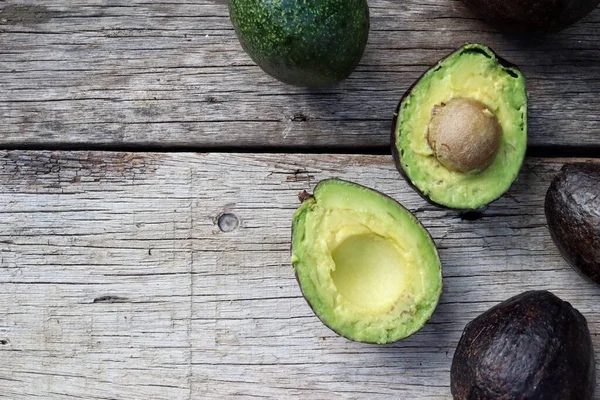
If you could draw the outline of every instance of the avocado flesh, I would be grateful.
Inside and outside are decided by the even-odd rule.
[[[332,86],[346,78],[353,72],[361,60],[368,38],[370,24],[367,0],[312,0],[294,1],[272,0],[228,0],[229,14],[238,38],[243,48],[248,54],[265,72],[278,80],[291,85],[315,88]]]
[[[524,158],[527,144],[527,97],[524,78],[518,69],[498,58],[492,50],[483,45],[467,44],[427,71],[402,100],[397,111],[394,133],[394,151],[399,161],[399,168],[424,197],[436,204],[455,209],[479,209],[498,198],[509,189],[518,174]],[[462,173],[445,168],[436,158],[427,138],[428,128],[433,108],[455,98],[465,98],[479,101],[493,111],[502,129],[502,137],[495,158],[487,168],[477,173]]]
[[[340,335],[355,341],[380,344],[394,342],[407,337],[419,330],[431,316],[438,302],[442,288],[441,265],[434,243],[426,230],[411,213],[393,199],[365,187],[337,179],[321,181],[315,189],[313,196],[305,200],[294,216],[292,250],[292,262],[303,294],[315,313],[327,326]]]

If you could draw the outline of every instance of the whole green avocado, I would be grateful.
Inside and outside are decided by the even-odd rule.
[[[283,82],[291,85],[317,88],[332,86],[345,79],[354,71],[361,59],[367,42],[369,30],[369,8],[366,0],[228,0],[230,17],[237,35],[243,48],[249,55],[266,73]]]

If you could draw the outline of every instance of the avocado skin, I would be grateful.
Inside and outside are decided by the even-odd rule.
[[[563,166],[561,170],[553,180],[545,198],[545,211],[548,227],[552,238],[564,259],[577,271],[583,276],[600,285],[600,165],[589,163],[570,163]]]
[[[451,389],[454,400],[513,399],[576,400],[592,400],[595,386],[595,366],[593,345],[585,318],[569,304],[548,291],[529,291],[514,297],[490,309],[468,324],[458,345],[451,368]]]
[[[348,77],[359,64],[366,46],[370,26],[367,0],[228,0],[230,17],[241,45],[248,54],[266,73],[283,82],[291,85],[315,88],[333,86]]]
[[[600,4],[600,0],[462,0],[466,5],[475,13],[488,22],[502,30],[510,32],[525,32],[544,33],[560,31],[582,19],[590,13]]]
[[[410,179],[403,167],[402,156],[398,149],[396,133],[399,121],[398,118],[403,103],[415,87],[428,72],[436,68],[455,53],[462,52],[469,43],[467,43],[458,49],[452,52],[440,60],[434,65],[424,72],[415,81],[406,91],[400,100],[395,110],[392,122],[391,139],[391,149],[396,168],[404,179],[409,185],[415,191],[425,200],[429,203],[435,206],[446,209],[453,209],[462,213],[479,212],[484,212],[490,204],[502,197],[504,193],[500,195],[494,200],[482,207],[474,210],[468,209],[452,208],[438,203],[434,201],[420,190]],[[499,64],[507,68],[518,68],[516,65],[499,56],[493,49],[488,47],[488,48],[495,56]]]
[[[308,300],[301,284],[297,273],[294,274],[297,283],[302,293],[303,297],[313,312],[322,323],[329,329],[337,335],[353,342],[361,343],[384,346],[395,342],[382,343],[366,341],[359,342],[345,334],[337,331],[332,327],[323,319],[319,315]],[[396,200],[385,194],[371,188],[367,188],[371,191],[385,198],[389,199],[395,203],[401,208],[405,210],[409,213],[414,216],[409,210]],[[329,181],[333,180],[346,182],[358,186],[363,186],[352,182],[336,178],[328,178],[330,179],[325,179],[318,182],[314,190],[316,191],[319,185],[327,184]],[[299,194],[298,198],[302,202],[314,198],[309,192],[304,191]],[[433,238],[428,230],[425,229],[426,234],[433,243],[435,243]],[[397,343],[417,333],[419,329],[411,335],[403,339],[396,340]],[[292,223],[292,236],[294,233],[295,220]],[[439,258],[439,253],[436,247],[435,252]],[[429,321],[425,321],[422,326],[424,326]],[[293,243],[291,249],[293,254]]]

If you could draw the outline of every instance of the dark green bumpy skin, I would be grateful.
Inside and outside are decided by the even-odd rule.
[[[454,356],[451,371],[451,389],[454,400],[477,400],[510,399],[533,400],[537,399],[552,400],[592,400],[595,387],[595,370],[594,351],[591,336],[585,318],[569,304],[548,291],[530,291],[514,297],[490,309],[469,323],[465,329]]]
[[[539,33],[560,31],[582,19],[594,10],[600,4],[600,0],[463,0],[464,3],[483,19],[502,30],[513,32],[535,32]]]
[[[360,62],[367,42],[369,30],[369,8],[366,0],[228,0],[230,17],[241,45],[248,54],[266,73],[283,82],[291,85],[317,88],[333,86],[348,77]]]

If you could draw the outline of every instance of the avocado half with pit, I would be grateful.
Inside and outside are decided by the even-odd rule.
[[[600,4],[600,0],[478,0],[462,0],[468,7],[489,23],[505,31],[518,32],[553,32],[561,30],[577,22],[589,14]]]
[[[499,399],[592,400],[594,391],[596,376],[593,344],[585,317],[569,304],[548,291],[529,291],[521,294],[503,302],[482,314],[467,325],[454,355],[451,370],[451,390],[454,400]]]
[[[525,79],[519,69],[498,56],[488,47],[476,44],[466,44],[428,70],[407,92],[401,100],[395,113],[392,134],[392,151],[398,169],[411,185],[426,199],[434,204],[449,208],[465,210],[478,210],[502,196],[516,179],[524,159],[527,145],[527,97]]]
[[[441,263],[433,240],[421,223],[406,209],[393,199],[366,187],[338,179],[320,181],[312,195],[301,195],[303,203],[294,215],[292,233],[292,263],[303,295],[315,313],[325,325],[340,335],[354,341],[381,344],[394,342],[405,338],[420,330],[435,311],[442,289]]]

